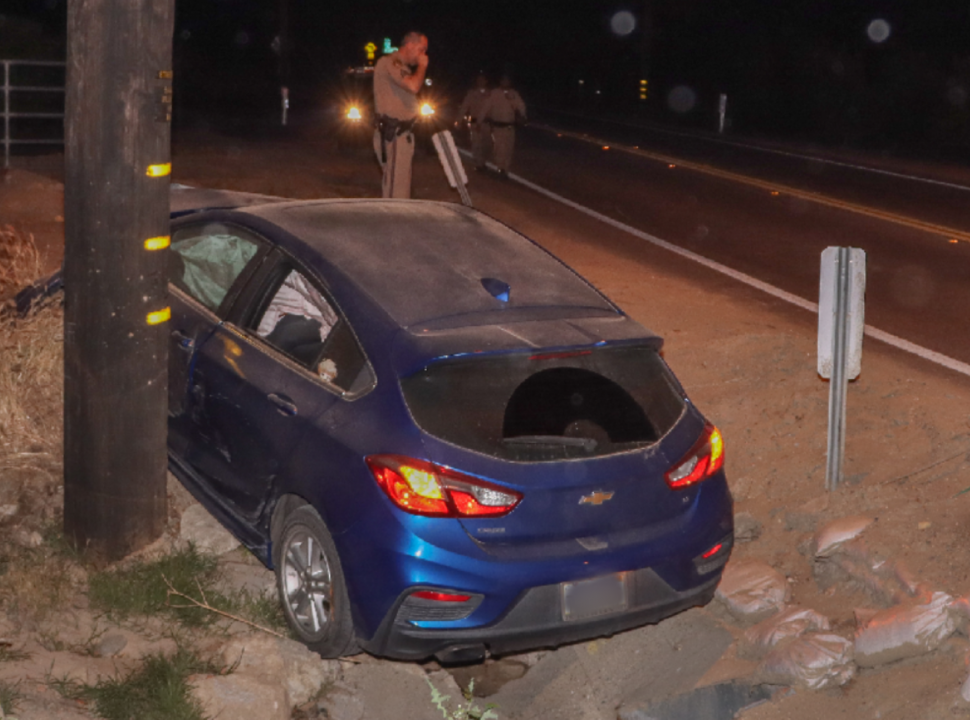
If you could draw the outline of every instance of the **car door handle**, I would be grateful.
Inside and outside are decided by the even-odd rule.
[[[173,330],[171,334],[172,338],[176,341],[179,348],[190,353],[194,348],[194,339],[184,334],[178,330]]]
[[[267,397],[268,400],[275,405],[280,413],[287,416],[296,416],[298,412],[298,406],[285,396],[279,395],[275,393],[271,393]]]

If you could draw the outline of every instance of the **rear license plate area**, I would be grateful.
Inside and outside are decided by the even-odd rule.
[[[586,580],[560,583],[562,615],[563,621],[571,621],[611,614],[625,610],[628,606],[628,592],[627,573],[617,573]]]

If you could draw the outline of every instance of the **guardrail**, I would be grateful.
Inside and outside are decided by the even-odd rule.
[[[11,133],[11,119],[23,118],[50,119],[64,118],[64,112],[14,112],[11,107],[11,94],[15,92],[22,93],[65,93],[64,85],[12,85],[11,80],[11,68],[15,66],[64,67],[66,63],[56,61],[0,60],[3,65],[3,122],[4,168],[9,168],[10,152],[11,145],[46,144],[64,144],[63,129],[59,138],[12,138]]]

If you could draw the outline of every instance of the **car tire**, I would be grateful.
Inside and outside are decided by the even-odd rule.
[[[347,589],[336,548],[331,536],[319,514],[310,505],[302,505],[285,516],[279,534],[279,542],[274,545],[273,557],[280,601],[288,623],[300,641],[325,658],[336,658],[353,654],[359,651],[355,636]]]

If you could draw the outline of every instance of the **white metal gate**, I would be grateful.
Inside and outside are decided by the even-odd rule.
[[[9,168],[11,146],[17,144],[23,145],[42,144],[64,144],[63,130],[58,138],[13,138],[11,132],[11,119],[21,118],[48,119],[64,118],[64,112],[16,112],[12,110],[11,93],[58,93],[63,95],[65,89],[63,84],[57,85],[13,85],[11,79],[11,69],[16,66],[65,67],[65,62],[49,61],[15,60],[0,60],[3,66],[3,122],[4,168]]]

